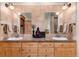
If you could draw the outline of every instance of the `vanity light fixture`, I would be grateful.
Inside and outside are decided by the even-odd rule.
[[[61,8],[64,10],[68,8],[69,7],[71,7],[71,3],[68,3],[64,4],[65,5]]]
[[[5,6],[11,9],[12,11],[14,8],[14,7],[12,3],[5,3]]]
[[[71,7],[71,3],[68,3],[67,6],[70,7]]]
[[[64,6],[62,8],[63,10],[67,9],[67,5],[65,3]]]
[[[8,7],[13,10],[14,8],[12,4],[11,6]]]

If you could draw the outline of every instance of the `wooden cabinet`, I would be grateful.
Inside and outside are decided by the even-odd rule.
[[[22,42],[22,47],[32,48],[31,47],[33,48],[38,46],[38,42]]]
[[[38,48],[38,56],[43,57],[50,57],[54,56],[54,48]]]
[[[21,43],[19,42],[0,42],[0,56],[4,56],[8,57],[15,56],[21,56],[21,49],[20,51],[21,47]]]
[[[0,57],[4,57],[5,55],[5,51],[6,51],[4,47],[0,47]]]
[[[56,48],[55,51],[55,56],[60,57],[71,57],[74,56],[72,57],[76,56],[75,48]]]
[[[37,47],[38,43],[36,42],[22,42],[22,49],[21,53],[22,51],[22,56],[26,56],[31,57],[32,56],[33,57],[37,56]]]
[[[38,47],[42,48],[46,47],[45,48],[47,47],[48,48],[53,48],[54,47],[54,43],[50,42],[39,42]]]
[[[23,47],[22,50],[22,56],[32,57],[36,57],[37,55],[37,48],[34,48],[30,47],[32,48]]]
[[[64,57],[69,57],[76,56],[76,43],[67,42],[65,43],[59,42],[61,43],[55,43],[55,56]]]
[[[15,42],[17,41],[13,42],[0,42],[0,56],[3,57],[1,56],[12,57],[20,57],[21,56],[26,57],[24,56],[29,57],[38,57],[36,56],[41,57],[54,57],[52,56],[59,57],[69,57],[76,56],[76,50],[77,46],[76,48],[76,42],[49,42],[51,41],[47,42],[46,41],[42,42],[34,41],[36,42],[28,41],[29,42],[24,41],[26,42],[23,41],[19,42],[21,41]]]
[[[71,48],[76,47],[76,43],[74,42],[57,42],[59,43],[55,43],[55,47],[57,48],[61,47],[66,48]]]
[[[11,53],[11,57],[12,56],[18,57],[21,56],[21,48],[19,47],[13,47],[11,51],[12,51]]]
[[[11,55],[12,49],[13,48],[7,47],[3,48],[6,50],[4,50],[5,52],[5,56],[8,57],[13,56]]]
[[[42,57],[50,56],[54,56],[54,43],[48,42],[40,42],[38,45],[38,56],[41,56],[39,57],[44,56]]]

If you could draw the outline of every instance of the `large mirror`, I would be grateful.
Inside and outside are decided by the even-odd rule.
[[[32,4],[27,3],[23,3],[15,2],[17,3],[13,3],[13,5],[14,9],[7,8],[9,7],[5,5],[9,3],[1,3],[0,8],[1,6],[0,12],[1,10],[0,14],[1,12],[0,17],[0,25],[1,23],[0,27],[2,28],[4,24],[7,24],[9,28],[9,29],[11,32],[8,31],[9,34],[8,35],[10,34],[10,36],[13,32],[13,27],[16,26],[17,26],[18,32],[17,32],[20,36],[21,34],[25,35],[29,34],[30,35],[34,35],[32,36],[36,35],[36,32],[37,28],[39,29],[42,37],[45,37],[45,35],[50,35],[54,36],[55,33],[57,36],[65,36],[69,38],[75,38],[76,28],[76,3],[63,2],[59,3],[53,3],[55,2],[51,3],[30,3]],[[3,30],[0,30],[1,33],[3,33]]]

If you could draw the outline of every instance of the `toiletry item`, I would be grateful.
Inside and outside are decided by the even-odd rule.
[[[63,25],[60,25],[60,32],[63,33]]]

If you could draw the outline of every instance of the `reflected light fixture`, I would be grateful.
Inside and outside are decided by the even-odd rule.
[[[62,8],[63,10],[67,9],[67,5],[65,3],[64,6]]]
[[[59,15],[59,12],[56,12],[56,15]]]
[[[13,6],[9,6],[9,8],[13,10],[15,8]]]
[[[69,7],[71,7],[71,3],[68,3],[64,4],[65,5],[61,8],[64,10],[68,8]]]
[[[14,8],[14,7],[12,3],[5,3],[5,6],[11,9],[12,11]]]

